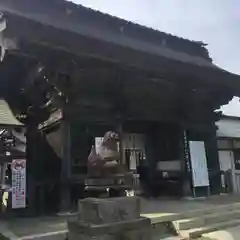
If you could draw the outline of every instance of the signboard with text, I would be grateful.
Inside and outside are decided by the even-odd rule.
[[[13,209],[24,208],[26,207],[26,160],[20,159],[18,160],[13,160],[12,163],[12,207]]]
[[[205,146],[203,141],[190,141],[189,143],[190,151],[190,155],[192,174],[193,182],[193,186],[196,187],[200,187],[209,186],[209,179],[208,172],[206,155]]]

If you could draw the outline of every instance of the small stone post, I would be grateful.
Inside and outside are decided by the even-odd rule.
[[[71,240],[89,240],[91,239],[100,240],[147,240],[151,239],[151,224],[150,219],[146,218],[140,217],[140,199],[137,197],[122,197],[120,198],[98,199],[93,198],[89,198],[79,201],[79,214],[77,220],[68,221],[68,228],[69,232],[68,239]]]

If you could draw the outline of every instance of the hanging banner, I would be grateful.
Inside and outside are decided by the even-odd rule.
[[[190,152],[191,168],[192,172],[193,184],[194,187],[200,187],[209,186],[209,177],[208,172],[206,155],[204,142],[200,141],[191,141],[189,142]]]
[[[26,207],[26,160],[18,159],[20,160],[13,160],[12,163],[12,207],[13,209],[24,208]]]

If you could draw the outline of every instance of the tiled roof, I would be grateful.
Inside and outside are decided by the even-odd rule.
[[[8,126],[23,126],[23,124],[19,121],[16,118],[12,112],[8,104],[5,100],[1,99],[0,100],[0,127],[1,125]]]
[[[149,27],[144,26],[135,22],[129,21],[125,19],[117,17],[107,13],[104,13],[100,11],[77,4],[72,1],[60,0],[53,1],[56,8],[60,9],[60,4],[65,5],[66,11],[70,11],[70,15],[74,15],[74,13],[83,16],[93,23],[98,23],[112,30],[120,29],[121,33],[123,31],[131,37],[145,41],[154,44],[161,46],[162,42],[166,42],[168,46],[172,49],[177,51],[181,51],[187,53],[191,55],[195,55],[200,56],[211,61],[212,60],[205,46],[208,45],[201,41],[195,41],[191,40],[165,32]]]
[[[158,47],[165,46],[177,52],[182,52],[189,55],[203,58],[211,62],[212,61],[206,48],[204,43],[200,41],[192,41],[147,27],[104,13],[77,4],[69,1],[61,0],[51,0],[47,1],[37,0],[31,1],[33,0],[1,0],[0,7],[1,12],[6,12],[18,15],[36,21],[40,22],[44,25],[49,25],[72,32],[84,34],[91,37],[103,38],[105,36],[107,40],[111,42],[110,38],[117,38],[120,43],[124,45],[122,41],[123,38],[127,39],[136,40]]]
[[[135,66],[163,73],[174,72],[175,76],[185,76],[187,72],[189,78],[205,79],[207,81],[220,81],[225,85],[232,84],[234,78],[234,83],[239,87],[239,76],[230,73],[220,68],[213,63],[205,44],[201,42],[187,40],[131,22],[78,5],[74,3],[63,0],[0,0],[0,12],[7,16],[9,27],[9,34],[26,40],[31,43],[38,44],[45,46],[45,44],[50,48],[66,50],[71,53],[89,56],[98,57],[116,62],[124,62],[125,65]],[[19,30],[18,26],[20,22],[24,31]],[[228,79],[232,77],[231,83]],[[28,47],[22,51],[27,51]]]

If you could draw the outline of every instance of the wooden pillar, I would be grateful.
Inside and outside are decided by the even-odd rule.
[[[113,94],[109,100],[114,103],[114,105],[113,103],[114,108],[112,112],[113,118],[115,122],[116,130],[116,131],[118,134],[120,139],[119,143],[120,159],[121,162],[119,163],[123,164],[124,155],[123,157],[124,151],[122,142],[123,134],[123,126],[125,110],[125,99],[124,92],[125,76],[123,71],[121,70],[118,71],[118,76],[116,77],[116,81],[114,81],[112,87],[111,85],[112,92]]]
[[[205,142],[206,148],[207,162],[209,174],[209,178],[211,194],[219,194],[221,191],[221,183],[220,166],[218,154],[217,139],[216,135],[216,131],[215,126],[212,126],[207,134]]]
[[[60,212],[66,212],[70,210],[71,208],[71,188],[70,184],[71,170],[71,144],[70,139],[71,141],[70,123],[66,121],[63,121],[62,126],[62,133],[63,141],[61,170],[61,180],[60,201]]]
[[[185,127],[181,127],[181,136],[182,136],[180,140],[180,156],[182,160],[183,178],[182,184],[183,182],[182,188],[183,196],[186,197],[190,197],[192,196],[192,192],[191,167],[189,149],[189,143],[187,131]]]
[[[149,129],[148,133],[145,135],[146,145],[146,158],[148,166],[147,169],[147,173],[146,180],[147,188],[149,192],[148,194],[151,196],[157,195],[156,194],[156,178],[155,180],[156,172],[156,158],[157,156],[156,151],[158,151],[155,144],[155,136],[152,131],[152,129]]]
[[[26,137],[26,155],[27,161],[26,168],[26,172],[27,180],[26,178],[27,194],[27,211],[29,216],[37,214],[36,197],[36,180],[35,175],[36,177],[37,162],[35,156],[36,153],[37,155],[37,148],[36,144],[34,140],[37,133],[37,126],[33,124],[27,126]]]

